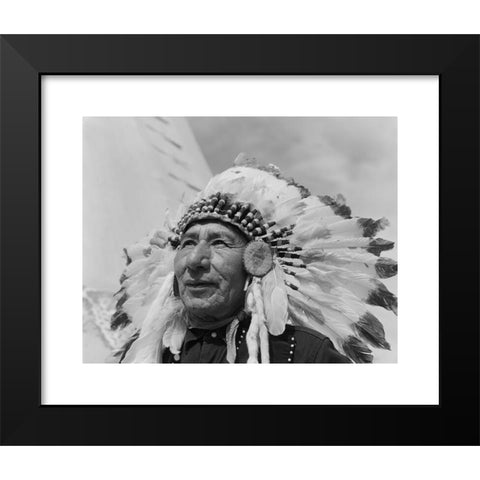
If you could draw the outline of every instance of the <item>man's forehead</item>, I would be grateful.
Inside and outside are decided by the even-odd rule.
[[[183,237],[197,237],[205,235],[208,236],[226,236],[237,239],[244,240],[244,236],[234,227],[225,223],[216,221],[202,221],[191,224],[188,228],[183,235]]]

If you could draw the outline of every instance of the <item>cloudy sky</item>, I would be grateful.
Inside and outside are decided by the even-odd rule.
[[[294,177],[297,181],[310,189],[313,193],[334,195],[342,192],[355,215],[373,217],[387,217],[392,225],[384,232],[392,239],[396,238],[397,208],[397,120],[392,117],[297,118],[293,117],[191,117],[187,119],[213,174],[218,173],[231,165],[238,153],[244,152],[254,156],[262,163],[274,163],[288,176]]]

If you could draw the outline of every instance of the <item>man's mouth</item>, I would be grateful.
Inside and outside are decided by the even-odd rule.
[[[198,280],[200,281],[189,281],[185,282],[186,287],[193,288],[208,288],[217,287],[217,282]]]

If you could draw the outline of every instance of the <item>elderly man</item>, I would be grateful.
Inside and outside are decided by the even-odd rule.
[[[226,334],[228,326],[237,316],[240,320],[236,334],[235,344],[237,352],[235,362],[244,364],[248,359],[246,336],[251,319],[243,310],[245,302],[244,288],[248,275],[243,265],[243,254],[248,241],[235,227],[219,222],[203,221],[192,225],[183,235],[175,261],[175,276],[178,287],[178,293],[188,313],[189,327],[186,333],[184,343],[180,354],[173,354],[167,348],[163,357],[163,362],[208,363],[219,363],[226,362],[227,353]],[[304,327],[286,325],[285,331],[278,336],[269,335],[270,362],[275,363],[297,362],[306,363],[341,363],[348,362],[347,358],[337,352],[329,339],[319,333]]]
[[[112,323],[113,327],[133,321],[138,331],[119,354],[121,362],[200,363],[329,363],[372,362],[373,356],[368,344],[378,348],[389,348],[382,325],[367,309],[367,305],[378,305],[396,312],[396,299],[378,279],[395,275],[396,263],[379,255],[381,251],[392,247],[393,243],[373,237],[386,221],[352,218],[349,210],[340,199],[313,196],[305,188],[282,176],[275,166],[264,167],[238,162],[236,166],[213,178],[194,204],[189,206],[170,232],[160,232],[127,253],[128,266],[124,274],[118,308]]]

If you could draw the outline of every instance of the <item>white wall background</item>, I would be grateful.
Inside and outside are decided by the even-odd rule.
[[[103,290],[116,291],[119,285],[118,279],[125,265],[123,250],[156,228],[163,226],[166,209],[175,212],[181,200],[189,198],[206,183],[211,173],[186,121],[180,118],[142,117],[85,117],[83,122],[83,283],[88,287]]]

